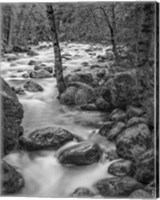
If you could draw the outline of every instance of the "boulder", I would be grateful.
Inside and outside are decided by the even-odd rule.
[[[112,149],[106,152],[105,153],[108,160],[111,161],[119,159],[119,157],[115,149]]]
[[[78,82],[76,82],[71,84],[70,84],[68,88],[62,93],[60,101],[62,104],[71,105],[84,105],[90,103],[91,103],[95,100],[95,96],[93,88],[86,84]]]
[[[15,193],[19,191],[24,185],[24,180],[21,174],[15,170],[15,168],[10,165],[5,161],[2,161],[2,186],[1,190],[2,188],[2,193],[3,195],[8,194]]]
[[[115,108],[109,116],[109,119],[113,121],[117,121],[115,122],[119,121],[123,121],[127,118],[127,114],[122,110],[117,108],[116,110]]]
[[[40,69],[42,70],[31,71],[29,75],[31,78],[48,78],[52,77],[52,74],[48,71],[44,69]]]
[[[95,103],[98,110],[103,111],[105,112],[110,110],[111,109],[111,105],[101,97],[97,98],[97,99]]]
[[[80,143],[80,144],[69,147],[69,148],[62,151],[58,157],[59,162],[66,165],[70,165],[83,166],[92,164],[99,161],[101,156],[102,152],[100,148],[97,144],[84,143]]]
[[[107,122],[101,126],[101,128],[99,130],[98,134],[102,135],[100,136],[105,136],[106,137],[108,132],[111,128],[113,126],[114,122],[110,121]]]
[[[142,189],[137,189],[139,190],[136,190],[129,195],[129,198],[136,199],[152,199],[153,198],[151,194],[146,191]]]
[[[70,195],[75,198],[79,198],[82,197],[80,198],[85,197],[92,197],[96,195],[87,188],[81,187],[83,188],[78,188],[73,192],[74,193]]]
[[[8,61],[13,61],[18,59],[19,57],[17,55],[13,54],[9,54],[7,58]]]
[[[75,105],[75,95],[77,91],[76,87],[68,87],[61,95],[60,102],[61,104],[70,105]]]
[[[117,161],[113,163],[109,166],[108,171],[109,173],[115,176],[132,176],[133,174],[133,165],[131,161],[127,160],[119,160],[121,161]]]
[[[30,60],[28,63],[28,65],[36,65],[37,63],[38,62],[34,60]]]
[[[24,89],[30,92],[38,92],[43,91],[43,87],[37,83],[31,80],[27,80],[29,81],[26,81],[23,87],[24,87]]]
[[[57,127],[49,127],[41,129],[33,131],[35,132],[30,133],[28,137],[22,136],[21,137],[20,136],[19,143],[22,149],[25,149],[31,151],[36,150],[51,149],[56,150],[68,142],[73,140],[74,137],[73,136],[70,132],[64,129]]]
[[[131,118],[136,116],[137,117],[142,115],[143,113],[144,115],[144,111],[143,108],[141,108],[133,106],[128,106],[126,111],[129,118]]]
[[[34,70],[38,70],[45,69],[46,65],[47,64],[39,63],[35,65]]]
[[[29,73],[27,72],[21,75],[23,76],[21,77],[25,78],[29,78]]]
[[[19,87],[18,88],[14,88],[14,91],[17,93],[15,94],[21,95],[25,95],[25,92],[23,88]]]
[[[105,137],[108,139],[106,140],[113,141],[114,141],[120,133],[124,130],[126,126],[125,123],[121,122],[118,122],[113,125],[112,126],[110,130],[105,134]]]
[[[134,71],[130,71],[132,72],[123,72],[115,74],[113,78],[111,78],[107,81],[105,85],[105,89],[103,91],[103,98],[107,101],[111,103],[114,107],[124,108],[128,105],[139,105],[138,92],[138,86],[139,88],[136,72]]]
[[[147,124],[148,122],[148,120],[144,117],[134,117],[130,118],[127,122],[127,126],[129,127],[140,123],[143,123]]]
[[[26,48],[22,46],[14,45],[12,49],[13,52],[22,53],[27,52],[27,48]]]
[[[39,55],[38,52],[35,51],[30,49],[30,47],[27,53],[27,55],[31,56],[35,56]]]
[[[139,182],[132,178],[128,176],[123,176],[125,177],[115,177],[103,179],[98,182],[97,182],[95,186],[101,195],[105,197],[119,197],[117,198],[124,197],[128,197],[134,190],[141,189],[143,186]]]
[[[137,156],[146,151],[150,146],[152,141],[152,137],[153,137],[147,125],[142,123],[128,128],[123,131],[116,139],[116,144],[117,152],[119,156],[125,159],[132,159],[137,158]]]
[[[3,114],[1,126],[3,142],[2,155],[4,154],[5,155],[17,147],[18,142],[18,138],[22,131],[23,131],[21,126],[20,126],[23,116],[23,108],[21,104],[19,102],[15,92],[11,89],[9,85],[1,78],[1,85],[2,87],[1,92],[1,96],[2,110]]]
[[[90,73],[84,73],[80,72],[78,73],[68,74],[68,75],[64,77],[64,80],[67,86],[71,83],[76,82],[80,82],[85,83],[91,85],[94,80],[93,77],[94,76]]]
[[[135,160],[135,170],[134,179],[135,177],[138,181],[144,183],[142,184],[147,184],[154,180],[155,168],[155,164],[154,164],[155,162],[154,149],[150,149],[148,150],[142,154],[138,156]]]

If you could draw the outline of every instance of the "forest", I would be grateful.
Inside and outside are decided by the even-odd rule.
[[[137,198],[152,199],[158,195],[158,163],[159,149],[158,122],[157,118],[159,97],[158,66],[158,4],[154,2],[76,2],[40,3],[11,3],[1,4],[1,103],[1,142],[2,146],[1,159],[1,196],[38,197],[115,198]]]

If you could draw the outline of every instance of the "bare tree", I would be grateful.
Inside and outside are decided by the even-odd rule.
[[[54,12],[53,8],[51,4],[46,4],[46,11],[50,26],[52,39],[54,49],[55,65],[55,72],[57,83],[57,85],[59,93],[59,98],[66,88],[66,86],[63,78],[63,74],[62,61],[60,49],[58,37],[56,26]]]

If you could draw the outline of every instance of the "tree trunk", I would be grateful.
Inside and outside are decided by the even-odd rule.
[[[154,3],[144,3],[143,10],[143,15],[144,13],[143,20],[141,27],[141,31],[138,43],[138,50],[137,55],[138,53],[137,65],[138,67],[142,67],[148,64],[149,59],[151,51],[151,47],[153,40],[154,33],[153,35],[154,27]]]
[[[49,22],[51,30],[51,34],[53,43],[54,50],[55,64],[55,72],[57,83],[57,85],[59,93],[59,99],[60,97],[60,96],[64,91],[66,88],[66,87],[63,77],[62,61],[61,54],[59,44],[58,36],[56,28],[54,12],[53,8],[51,4],[46,4],[46,9],[47,15]]]

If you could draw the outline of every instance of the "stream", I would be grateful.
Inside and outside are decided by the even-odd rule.
[[[26,151],[9,153],[4,159],[13,166],[23,175],[25,181],[25,185],[21,191],[14,196],[59,197],[68,197],[77,187],[86,187],[95,193],[94,183],[103,178],[110,177],[113,175],[108,174],[107,169],[111,162],[108,160],[103,158],[97,163],[91,165],[78,167],[68,167],[64,166],[58,162],[57,157],[58,152],[67,147],[75,144],[77,142],[73,141],[66,144],[57,151],[48,151],[24,152]],[[103,148],[107,150],[115,149],[114,145],[106,140],[102,137],[92,133],[97,131],[103,121],[105,121],[105,113],[96,111],[82,111],[75,108],[60,104],[58,98],[57,100],[58,92],[56,86],[56,79],[54,78],[48,78],[34,79],[34,81],[41,85],[45,90],[42,92],[29,92],[25,91],[25,95],[18,95],[19,100],[23,106],[24,112],[24,117],[22,123],[24,130],[24,135],[29,135],[32,131],[50,126],[57,126],[66,129],[72,133],[83,138],[86,141],[99,144]],[[53,49],[52,47],[41,49],[34,47],[39,55],[31,57],[24,53],[19,54],[20,58],[14,61],[8,62],[4,60],[1,63],[1,73],[3,78],[8,82],[10,86],[18,87],[22,87],[27,79],[22,77],[23,73],[33,69],[34,65],[28,65],[30,60],[40,61],[48,66],[52,66],[54,69],[54,60]],[[81,67],[82,62],[87,62],[90,64],[95,64],[97,55],[105,52],[101,46],[94,51],[95,55],[91,55],[84,51],[92,46],[88,44],[66,43],[61,43],[62,53],[68,53],[72,56],[70,60],[63,60],[63,65],[68,66],[64,71],[64,75],[66,75]]]

